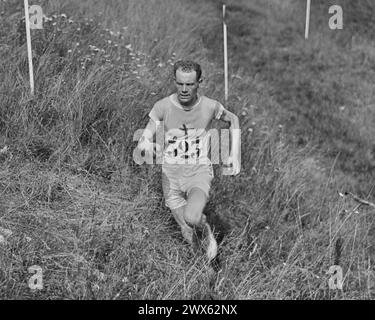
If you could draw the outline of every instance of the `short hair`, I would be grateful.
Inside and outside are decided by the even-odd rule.
[[[189,72],[196,71],[197,79],[195,80],[199,81],[201,78],[202,74],[202,70],[200,64],[190,60],[178,60],[174,65],[174,76],[176,76],[176,73],[178,69],[180,69],[184,72]]]

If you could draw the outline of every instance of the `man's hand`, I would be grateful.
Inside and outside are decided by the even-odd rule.
[[[234,175],[234,176],[239,174],[240,172],[240,164],[239,157],[229,156],[229,157],[226,162],[226,166],[227,166],[231,167],[231,171],[229,175]]]
[[[161,147],[156,143],[151,142],[146,138],[142,137],[140,141],[137,146],[137,148],[141,150],[145,150],[146,153],[150,153],[154,155],[160,152],[161,151]]]
[[[143,137],[142,137],[139,142],[137,146],[137,148],[141,150],[145,150],[146,153],[153,153],[154,151],[154,147],[153,143],[148,140],[147,138]]]

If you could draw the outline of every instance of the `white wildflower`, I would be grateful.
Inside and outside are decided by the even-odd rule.
[[[4,154],[8,152],[8,146],[6,146],[1,149],[0,150],[0,154]]]
[[[0,227],[0,233],[4,235],[6,237],[10,237],[13,233],[11,230]]]
[[[98,284],[93,284],[95,285],[92,285],[93,290],[98,291],[100,290],[100,288]]]

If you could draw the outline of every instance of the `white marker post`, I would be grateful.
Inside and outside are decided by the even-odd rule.
[[[27,39],[27,46],[28,54],[29,68],[30,86],[32,96],[34,93],[34,86],[33,67],[32,57],[31,38],[30,30],[29,11],[28,0],[24,0],[25,16],[26,35]]]
[[[226,6],[227,5],[223,4],[223,29],[224,49],[224,73],[225,93],[225,101],[229,100],[228,99],[228,63],[227,44],[227,27],[225,18],[226,14]]]
[[[312,0],[307,0],[306,13],[306,17],[305,34],[305,39],[308,39],[309,33],[310,17],[311,1]]]

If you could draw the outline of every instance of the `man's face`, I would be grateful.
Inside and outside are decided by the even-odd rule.
[[[176,72],[175,83],[177,91],[177,95],[179,103],[184,106],[191,106],[196,102],[197,98],[197,93],[199,86],[199,81],[197,81],[197,76],[196,71],[185,72],[179,69]]]

